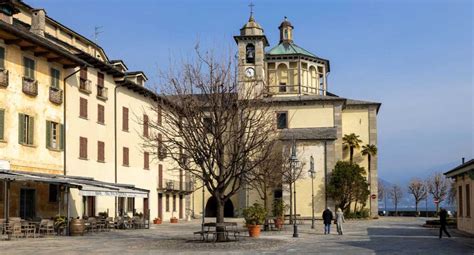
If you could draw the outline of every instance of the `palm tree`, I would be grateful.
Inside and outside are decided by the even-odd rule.
[[[376,145],[372,144],[367,144],[362,146],[362,150],[361,152],[363,156],[367,155],[368,159],[368,171],[370,174],[371,166],[371,158],[377,154],[377,149]]]
[[[360,147],[360,143],[363,141],[359,139],[359,135],[357,135],[353,133],[349,134],[347,134],[342,138],[344,147],[349,148],[350,152],[350,161],[351,165],[353,163],[353,159],[354,149],[359,149]]]

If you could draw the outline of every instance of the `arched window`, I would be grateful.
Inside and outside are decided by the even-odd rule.
[[[316,69],[314,66],[311,66],[310,69],[310,74],[311,80],[310,85],[312,92],[316,92],[318,87],[318,77]]]
[[[252,43],[246,45],[246,62],[249,63],[255,63],[255,47]]]
[[[287,41],[288,37],[288,29],[285,29],[284,32],[284,39],[286,39]]]
[[[279,92],[283,93],[287,92],[288,78],[288,67],[285,65],[287,64],[280,63],[277,68],[278,82],[279,88]]]

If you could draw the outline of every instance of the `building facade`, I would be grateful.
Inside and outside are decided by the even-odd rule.
[[[474,184],[474,159],[465,162],[463,157],[462,164],[443,174],[446,176],[453,179],[456,192],[457,220],[457,228],[462,231],[466,232],[470,234],[474,234],[474,222],[472,219],[472,212],[471,210],[474,206],[474,193],[472,188]]]

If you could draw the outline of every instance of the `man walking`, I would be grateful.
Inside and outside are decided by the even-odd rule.
[[[325,235],[328,234],[330,234],[330,229],[331,223],[333,219],[333,214],[329,207],[327,207],[326,210],[323,211],[323,215],[322,216],[324,224],[324,231]]]
[[[452,237],[451,236],[447,231],[447,211],[443,208],[441,208],[440,211],[439,216],[440,214],[440,226],[439,237],[441,240],[442,236],[442,235],[443,230],[444,232],[448,237]]]

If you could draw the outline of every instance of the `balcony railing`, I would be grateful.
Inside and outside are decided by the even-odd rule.
[[[0,87],[8,87],[9,83],[9,74],[8,70],[0,70]]]
[[[165,178],[165,184],[163,189],[167,191],[174,192],[185,192],[183,193],[193,192],[194,190],[194,186],[192,182],[182,182],[174,180],[166,180]]]
[[[79,90],[84,93],[89,94],[92,92],[91,89],[91,82],[90,80],[82,79],[81,77],[79,85]]]
[[[108,97],[108,89],[104,87],[101,85],[97,85],[97,98],[99,99],[106,100],[108,99],[107,95]]]
[[[38,82],[35,80],[31,78],[27,77],[23,77],[22,88],[22,90],[25,94],[33,96],[37,96],[38,94]]]
[[[61,89],[54,87],[50,87],[49,90],[49,99],[52,103],[57,104],[62,104],[63,100],[63,92]]]

